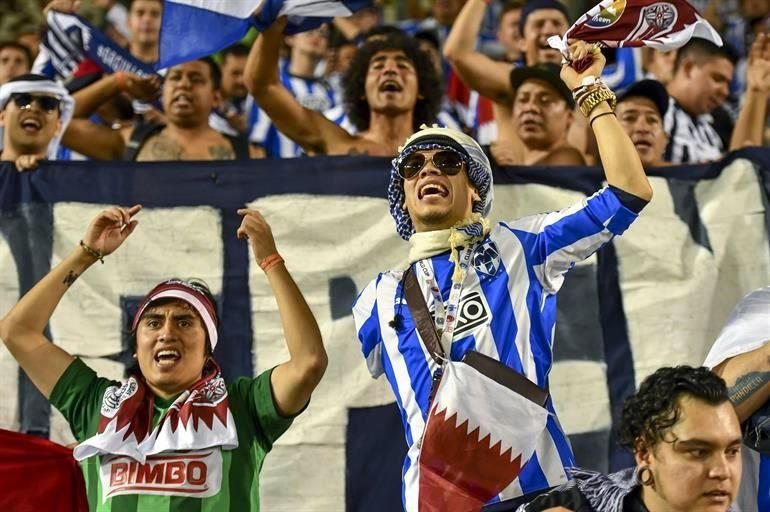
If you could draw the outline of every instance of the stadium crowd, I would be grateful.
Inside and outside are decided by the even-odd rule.
[[[45,157],[61,159],[138,160],[286,158],[320,154],[394,155],[407,136],[423,124],[437,124],[461,130],[488,147],[494,165],[577,165],[597,163],[596,143],[582,116],[574,115],[575,101],[558,76],[561,54],[547,45],[548,36],[563,34],[584,5],[545,1],[512,0],[505,2],[441,0],[371,7],[308,32],[284,37],[280,21],[262,34],[205,58],[166,69],[163,80],[122,72],[107,74],[86,57],[66,77],[54,71],[38,38],[29,35],[44,30],[42,9],[29,13],[30,8],[5,15],[4,42],[0,43],[0,85],[32,73],[60,79],[76,103],[71,119],[60,127],[61,147],[51,156],[41,150],[56,130],[45,130],[54,112],[26,121],[27,127],[9,121],[2,159],[19,159],[22,169]],[[602,78],[619,96],[618,116],[648,167],[716,160],[730,150],[763,144],[770,84],[770,44],[764,34],[770,3],[763,0],[693,2],[723,34],[724,47],[696,38],[678,51],[621,48],[604,50],[608,61]],[[99,27],[140,61],[151,64],[158,60],[162,7],[160,0],[112,1],[85,2],[77,11],[97,21]],[[73,1],[54,0],[44,10],[73,11]],[[15,148],[22,133],[30,139],[29,146]],[[4,106],[10,119],[20,105]],[[400,59],[379,59],[383,55],[403,55]]]
[[[392,180],[401,180],[400,202],[391,212],[411,206],[408,181],[432,164],[450,184],[432,184],[438,190],[468,186],[469,204],[491,205],[483,172],[496,166],[603,166],[609,186],[586,203],[593,236],[603,243],[627,228],[653,196],[642,169],[717,161],[729,152],[766,143],[770,93],[770,0],[690,0],[722,35],[724,46],[696,37],[677,50],[663,52],[652,48],[602,48],[601,82],[579,82],[586,76],[564,74],[562,53],[548,46],[548,37],[564,35],[577,16],[598,2],[547,0],[447,0],[382,2],[306,32],[285,36],[286,18],[218,53],[176,65],[149,76],[123,71],[109,74],[84,55],[64,74],[42,43],[47,12],[79,12],[139,61],[152,66],[159,60],[162,0],[55,0],[44,3],[0,1],[0,98],[1,160],[14,162],[20,172],[34,172],[42,160],[194,161],[299,158],[321,155],[367,155],[400,158]],[[757,368],[750,350],[713,361],[714,371],[682,367],[661,370],[648,379],[623,412],[623,442],[636,457],[637,471],[617,476],[576,472],[574,481],[540,497],[524,510],[727,510],[737,493],[741,470],[741,424],[766,405],[770,390],[767,361]],[[301,412],[327,365],[319,334],[301,295],[283,268],[275,288],[276,298],[290,294],[298,316],[312,340],[286,323],[288,344],[294,359],[277,369],[259,391],[261,403],[276,403],[269,420],[278,422]],[[44,293],[60,298],[77,277],[67,275],[65,266],[55,268],[37,292],[27,296],[0,325],[0,333],[22,365],[34,359],[23,346],[29,324],[42,331],[56,304]],[[114,251],[133,230],[138,207],[104,211],[71,257],[81,273],[108,252],[92,251],[102,232],[114,230]],[[257,260],[265,271],[279,263],[269,228],[258,212],[243,211],[244,223],[237,235],[250,239]],[[76,417],[58,382],[79,372],[96,381],[86,368],[72,368],[72,355],[54,352],[55,372],[37,377],[45,393]],[[361,297],[361,340],[371,333],[366,323],[380,311],[364,292]],[[637,155],[630,159],[608,118],[610,106]],[[601,245],[594,240],[579,253],[558,247],[576,261],[589,256]],[[156,395],[168,399],[200,378],[200,368],[180,387]],[[737,386],[754,399],[738,408],[732,394]],[[762,371],[762,386],[752,388],[740,379]],[[208,325],[196,337],[202,348],[213,334]],[[596,95],[599,110],[584,109],[587,95]],[[467,155],[462,161],[446,153],[446,144]],[[191,284],[183,284],[187,296],[206,295]],[[462,133],[454,137],[427,126],[444,126]],[[289,420],[274,428],[270,442],[288,428]],[[565,270],[554,263],[552,279],[557,282]],[[613,217],[596,221],[595,214],[612,210]],[[454,222],[416,230],[450,229]],[[585,57],[590,47],[571,49]],[[164,315],[175,307],[155,306]],[[258,469],[264,452],[251,463]],[[565,437],[556,426],[554,438]]]

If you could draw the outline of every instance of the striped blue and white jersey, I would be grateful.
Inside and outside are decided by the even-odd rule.
[[[561,211],[527,217],[510,222],[499,222],[476,248],[462,290],[450,358],[459,361],[468,350],[475,350],[499,360],[544,388],[548,388],[548,377],[553,362],[552,343],[556,313],[556,294],[563,282],[564,274],[578,262],[588,257],[614,236],[622,234],[638,215],[623,205],[611,189],[606,188],[576,205]],[[409,450],[403,468],[403,500],[406,511],[417,511],[419,484],[418,443],[424,431],[433,374],[437,367],[419,336],[404,298],[403,271],[389,271],[379,275],[360,293],[353,310],[358,334],[369,371],[375,378],[384,373],[391,386],[400,410]],[[508,498],[567,482],[564,468],[576,465],[570,445],[556,418],[550,398],[547,407],[552,413],[535,449],[535,453],[518,478],[500,497]],[[449,298],[453,267],[448,251],[425,260],[432,270],[445,302]],[[429,309],[435,312],[435,303],[422,272],[414,271]],[[389,324],[397,314],[402,316],[397,329]],[[512,417],[500,421],[516,421]]]
[[[300,156],[304,153],[303,148],[278,130],[269,117],[255,102],[251,99],[248,117],[248,127],[249,141],[264,148],[268,157],[277,158],[288,158]],[[280,68],[280,80],[302,106],[316,111],[323,112],[335,107],[335,95],[331,87],[323,79],[303,78],[289,74],[287,65]]]

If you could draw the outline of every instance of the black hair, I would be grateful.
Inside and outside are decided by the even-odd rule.
[[[249,54],[249,47],[241,43],[237,43],[229,47],[228,47],[221,51],[221,60],[223,64],[228,56],[241,57],[247,57]]]
[[[419,41],[423,41],[427,42],[433,46],[437,51],[441,52],[441,47],[438,35],[436,31],[431,29],[425,29],[419,31],[414,34],[414,38]]]
[[[731,47],[726,44],[720,47],[710,41],[700,38],[693,38],[678,50],[674,64],[674,72],[678,71],[686,59],[693,59],[698,63],[702,63],[709,60],[720,58],[727,59],[735,66],[739,59],[737,52]]]
[[[31,70],[33,63],[33,56],[29,48],[24,45],[14,41],[9,41],[5,42],[0,42],[0,52],[6,48],[10,48],[18,50],[23,53],[26,59],[27,63],[27,68]]]
[[[523,0],[504,0],[499,16],[498,14],[498,24],[501,22],[504,15],[511,11],[520,10],[523,8],[525,1]]]
[[[220,90],[222,78],[221,71],[218,64],[214,60],[211,56],[205,56],[195,60],[206,63],[209,66],[211,78],[215,90]]]
[[[402,51],[411,62],[417,74],[418,88],[418,97],[413,110],[413,127],[415,131],[423,124],[433,124],[440,109],[443,86],[431,59],[418,45],[416,39],[406,36],[391,36],[369,41],[359,48],[354,57],[350,67],[343,80],[344,101],[349,118],[359,131],[368,130],[370,121],[370,108],[365,95],[365,83],[371,59],[378,53],[384,51]]]
[[[366,42],[374,38],[386,38],[394,36],[400,36],[405,37],[409,35],[402,29],[392,25],[379,25],[372,28],[363,34],[362,40]]]
[[[726,385],[723,379],[704,367],[677,366],[660,368],[642,382],[637,393],[626,400],[623,406],[619,430],[619,443],[633,451],[639,442],[650,448],[661,441],[668,430],[676,424],[681,415],[681,399],[685,396],[693,397],[714,406],[730,401]]]

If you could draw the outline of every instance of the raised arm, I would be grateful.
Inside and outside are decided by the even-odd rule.
[[[125,91],[135,99],[145,101],[151,101],[159,96],[161,82],[159,76],[155,75],[143,78],[134,74],[119,71],[113,74],[105,76],[92,84],[74,93],[75,107],[73,118],[87,118],[97,110],[100,106]]]
[[[0,322],[0,337],[21,367],[44,396],[48,398],[55,385],[73,359],[71,355],[48,340],[43,332],[63,295],[81,274],[96,262],[96,257],[82,247],[77,247],[29,291],[21,299]],[[142,207],[138,205],[128,209],[114,208],[103,211],[91,222],[83,239],[84,244],[95,251],[99,251],[105,256],[115,251],[133,231],[137,224],[132,218]]]
[[[125,152],[126,143],[123,135],[120,131],[98,124],[86,119],[73,119],[67,127],[62,138],[63,145],[90,158],[100,160],[121,160]]]
[[[244,73],[246,85],[258,104],[267,114],[279,130],[309,152],[323,154],[335,139],[348,137],[348,133],[327,119],[320,113],[303,107],[280,81],[278,66],[279,56],[283,38],[283,33],[286,23],[286,17],[281,17],[257,38],[250,51]]]
[[[328,361],[318,325],[304,297],[278,255],[270,227],[262,215],[255,210],[243,209],[237,211],[244,218],[236,233],[239,238],[248,239],[256,260],[265,271],[277,303],[289,356],[289,360],[277,366],[272,372],[271,382],[276,408],[283,416],[290,416],[298,413],[306,406],[313,391],[320,381],[325,371]]]
[[[649,201],[653,193],[634,145],[620,124],[607,101],[603,101],[590,111],[588,119],[596,139],[601,163],[608,183],[639,198]],[[572,91],[580,87],[584,79],[590,77],[600,77],[606,61],[600,50],[592,45],[579,41],[570,46],[570,57],[573,62],[593,54],[593,62],[589,68],[580,74],[567,63],[562,67],[561,78]]]
[[[770,38],[764,33],[760,33],[751,47],[746,74],[747,86],[743,101],[730,141],[730,150],[733,151],[748,146],[762,146],[764,141],[764,129],[767,116],[767,103],[770,96]]]
[[[714,368],[715,372],[724,379],[728,387],[730,398],[741,422],[745,421],[761,407],[770,400],[770,338],[764,345],[752,351],[732,357]],[[768,326],[770,330],[770,321]]]
[[[486,5],[483,0],[468,0],[463,7],[454,23],[444,46],[444,55],[450,62],[458,74],[467,85],[484,96],[496,102],[503,102],[510,101],[512,93],[510,82],[510,75],[513,65],[509,63],[495,61],[474,48],[485,13]]]

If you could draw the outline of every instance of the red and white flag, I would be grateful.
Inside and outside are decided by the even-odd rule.
[[[522,467],[532,456],[538,438],[545,428],[548,415],[547,410],[479,372],[469,365],[461,362],[449,362],[444,367],[444,373],[429,413],[420,451],[419,512],[476,511],[506,488],[518,477]]]
[[[719,33],[685,0],[603,0],[576,21],[563,37],[553,36],[548,39],[549,45],[567,55],[567,39],[577,39],[592,43],[598,43],[606,47],[634,47],[647,46],[662,50],[671,50],[681,47],[694,37],[706,39],[719,46],[723,44]]]

